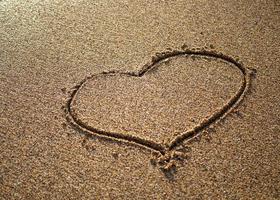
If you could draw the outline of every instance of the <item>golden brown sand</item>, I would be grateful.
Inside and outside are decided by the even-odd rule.
[[[116,132],[143,138],[160,143],[169,142],[177,135],[193,128],[208,116],[210,116],[219,108],[226,104],[239,89],[241,76],[239,72],[234,67],[220,61],[208,61],[199,56],[194,60],[190,57],[183,57],[181,56],[161,63],[154,69],[146,73],[141,77],[129,76],[125,74],[107,74],[94,77],[85,84],[78,92],[72,105],[73,111],[78,119],[83,123],[101,130],[109,132]]]
[[[280,42],[280,3],[276,1],[159,1],[53,1],[31,1],[1,0],[0,6],[0,199],[215,199],[280,199],[280,194]],[[125,140],[103,138],[89,130],[80,129],[67,121],[67,103],[81,80],[87,80],[77,93],[73,105],[73,110],[78,119],[89,126],[108,132],[113,132],[154,142],[161,145],[169,144],[176,136],[195,127],[225,105],[238,91],[242,82],[242,73],[233,65],[220,59],[198,56],[176,56],[158,63],[141,77],[131,76],[126,74],[140,72],[156,53],[165,51],[169,48],[179,50],[183,44],[185,49],[207,48],[239,60],[246,69],[251,72],[250,87],[223,117],[199,132],[201,136],[191,140],[187,140],[175,147],[185,155],[176,159],[173,151],[164,151],[166,155],[159,158],[159,151]],[[161,170],[161,159],[172,160],[175,166],[172,171]],[[115,73],[100,74],[111,70]]]

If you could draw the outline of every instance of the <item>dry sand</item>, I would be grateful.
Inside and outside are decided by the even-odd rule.
[[[0,199],[216,199],[280,199],[280,5],[278,1],[169,1],[67,1],[31,1],[1,0],[0,6]],[[157,63],[141,77],[128,75],[139,72],[155,59],[154,54],[170,49],[181,50],[182,45],[186,49],[208,48],[209,52],[216,51],[240,61],[251,74],[247,89],[226,111],[224,115],[199,132],[199,137],[181,142],[171,151],[168,146],[179,135],[197,126],[223,108],[236,94],[242,85],[243,75],[233,64],[221,59],[199,56],[176,56]],[[71,105],[75,116],[87,127],[72,126],[67,109],[68,101],[76,90],[75,99]],[[162,156],[157,149],[137,144],[138,139],[128,143],[129,138],[136,138],[166,147],[163,151],[167,156]],[[114,132],[124,139],[108,139],[93,133],[91,128],[101,130],[98,134]],[[169,172],[161,167],[173,166]],[[77,91],[77,86],[84,80],[84,84]],[[106,75],[101,72],[114,70]]]

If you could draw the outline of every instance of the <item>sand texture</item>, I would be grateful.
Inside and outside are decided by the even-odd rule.
[[[112,1],[108,0],[92,1],[87,0],[71,1],[31,1],[1,0],[0,5],[0,199],[280,199],[280,4],[277,0],[263,1],[172,1]]]
[[[202,56],[197,56],[199,60],[183,57],[175,58],[161,63],[141,77],[130,76],[125,74],[107,74],[96,77],[88,81],[75,97],[73,108],[76,117],[89,126],[106,131],[113,132],[120,132],[124,134],[137,136],[161,143],[169,141],[177,135],[193,128],[208,116],[212,115],[216,110],[226,104],[238,90],[241,84],[241,78],[239,72],[227,63],[203,60],[199,59]]]

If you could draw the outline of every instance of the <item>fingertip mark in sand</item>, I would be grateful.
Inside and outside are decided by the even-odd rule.
[[[188,47],[184,47],[183,50],[169,50],[152,57],[152,61],[145,65],[138,71],[127,72],[117,71],[109,71],[89,76],[76,85],[70,95],[65,108],[66,116],[67,121],[77,130],[81,133],[87,135],[95,135],[119,141],[124,141],[130,143],[134,143],[158,152],[163,156],[159,159],[158,163],[163,166],[163,171],[167,170],[172,172],[174,165],[173,160],[181,160],[186,156],[175,149],[184,141],[189,141],[199,136],[206,128],[224,118],[227,114],[231,112],[239,105],[250,86],[250,78],[256,71],[247,68],[237,60],[231,57],[215,51],[213,50],[197,49],[193,50],[185,49]],[[136,135],[124,134],[120,132],[113,132],[97,128],[83,121],[73,109],[73,103],[76,99],[79,91],[83,89],[88,82],[98,77],[122,75],[122,76],[133,77],[142,77],[149,72],[157,73],[158,64],[163,61],[167,61],[180,56],[190,56],[196,59],[201,59],[201,57],[208,59],[218,59],[223,61],[236,68],[241,73],[241,82],[239,88],[235,93],[222,107],[217,110],[210,116],[203,120],[194,127],[179,134],[166,144],[158,142],[142,137]],[[210,49],[214,48],[212,45]]]

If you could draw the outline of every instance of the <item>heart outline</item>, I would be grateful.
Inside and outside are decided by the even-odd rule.
[[[131,142],[159,152],[164,155],[167,152],[172,150],[181,143],[186,140],[190,140],[198,136],[201,132],[212,124],[219,121],[223,118],[235,108],[237,107],[244,97],[245,93],[248,91],[250,84],[250,71],[241,63],[231,57],[215,51],[213,50],[207,50],[203,49],[195,50],[185,49],[187,50],[176,50],[164,52],[155,56],[157,57],[152,57],[152,61],[143,66],[140,70],[136,72],[124,71],[109,71],[91,75],[87,77],[74,87],[66,104],[65,110],[66,114],[66,118],[69,123],[76,129],[87,135],[96,135],[107,138],[115,140],[119,140],[131,143]],[[158,63],[166,59],[182,55],[189,56],[193,55],[196,56],[205,56],[211,58],[220,59],[232,64],[241,72],[242,76],[242,80],[241,84],[239,88],[233,97],[216,112],[193,128],[182,133],[174,138],[169,144],[165,145],[149,140],[139,137],[131,135],[126,135],[121,133],[104,131],[85,124],[77,117],[75,113],[72,109],[72,102],[75,100],[77,92],[91,79],[97,76],[108,75],[113,75],[117,74],[138,77],[144,76],[146,72],[150,70]]]

